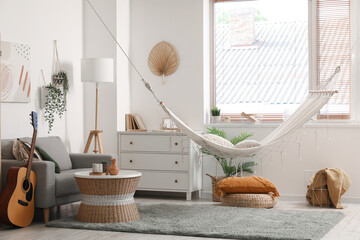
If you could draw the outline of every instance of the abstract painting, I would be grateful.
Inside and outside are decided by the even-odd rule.
[[[8,42],[2,41],[1,44],[2,53],[1,64],[0,78],[1,92],[1,102],[20,102],[25,103],[30,102],[31,91],[30,68],[30,45]]]

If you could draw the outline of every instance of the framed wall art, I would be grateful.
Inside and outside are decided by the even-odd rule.
[[[2,41],[1,43],[2,49],[2,56],[0,76],[1,92],[1,102],[9,102],[26,103],[30,102],[31,92],[30,64],[30,46],[25,44]]]

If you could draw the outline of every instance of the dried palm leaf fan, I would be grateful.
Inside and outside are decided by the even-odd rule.
[[[148,58],[148,65],[152,73],[156,75],[157,76],[162,76],[163,82],[161,82],[165,85],[166,81],[165,77],[170,75],[174,73],[177,69],[179,65],[179,61],[178,56],[175,50],[171,44],[167,42],[163,41],[155,45],[151,51]]]

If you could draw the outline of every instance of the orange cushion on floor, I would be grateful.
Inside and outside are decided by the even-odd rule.
[[[267,193],[271,192],[274,193],[274,197],[276,197],[280,196],[274,184],[269,181],[268,179],[256,176],[252,176],[254,177],[232,177],[226,178],[218,182],[217,186],[215,191],[218,196],[222,196],[223,193]]]

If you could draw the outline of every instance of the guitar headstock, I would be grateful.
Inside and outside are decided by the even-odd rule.
[[[38,116],[36,112],[32,111],[30,115],[31,117],[31,125],[33,126],[34,130],[37,130],[38,126]]]

